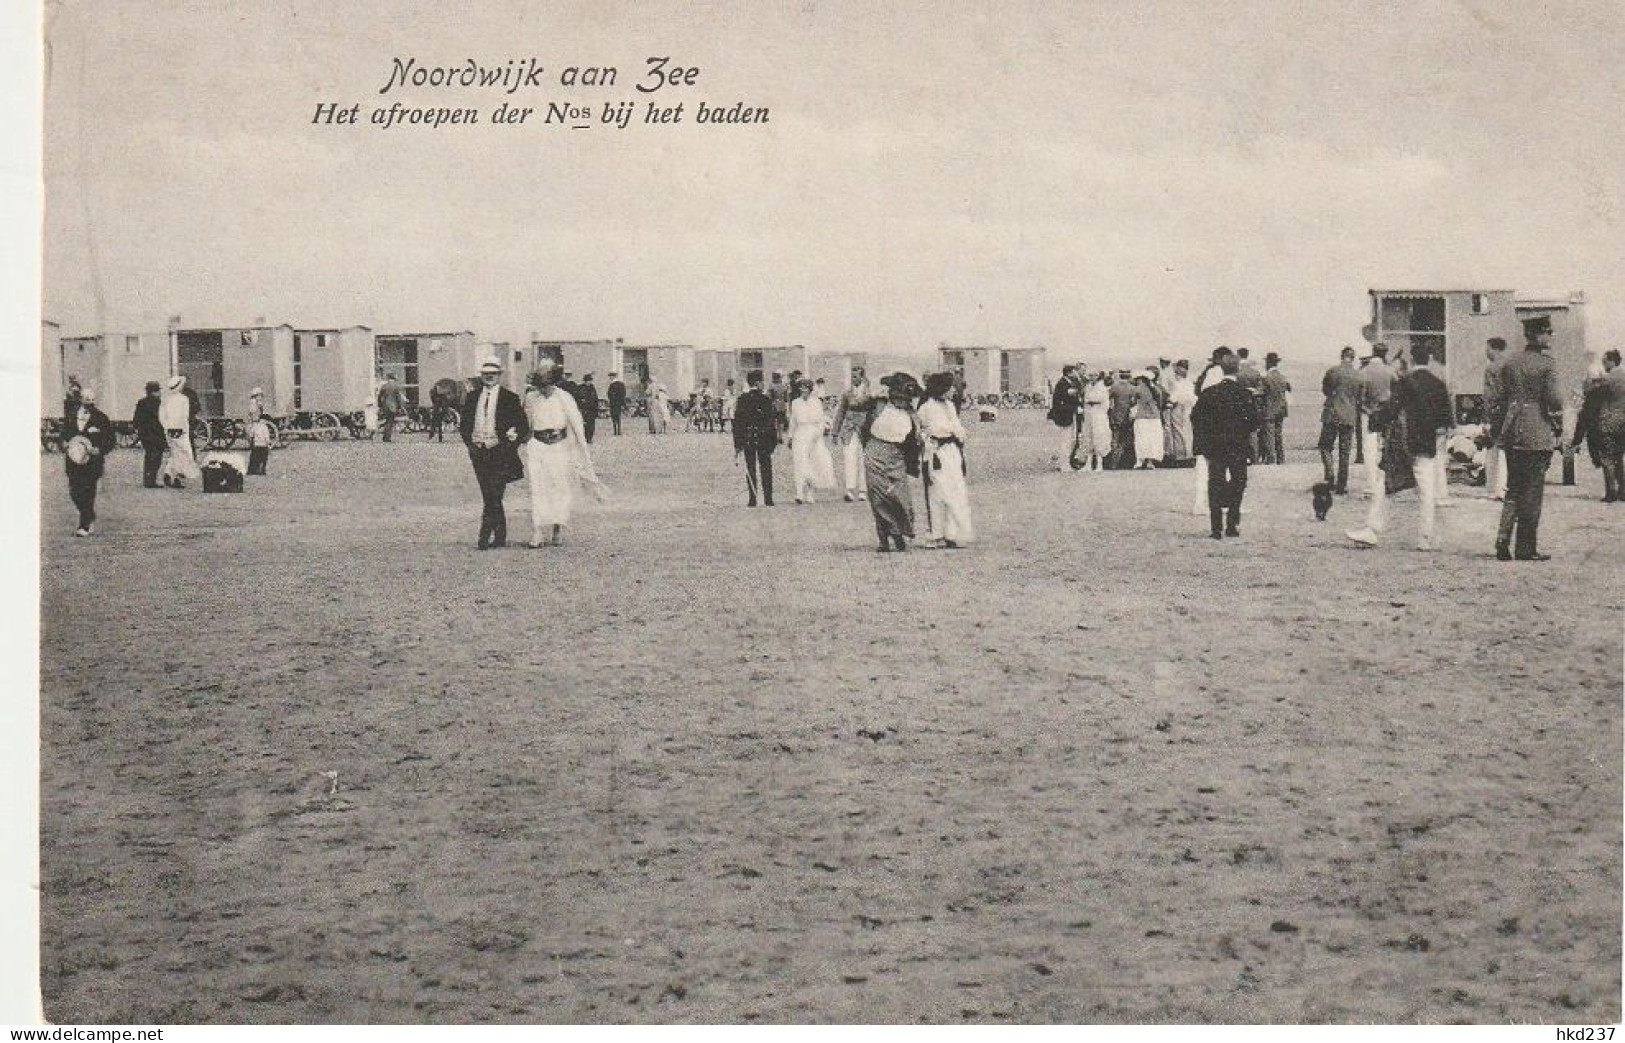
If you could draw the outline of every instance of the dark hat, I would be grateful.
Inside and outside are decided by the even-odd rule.
[[[590,381],[593,379],[593,375],[590,371],[583,376],[582,381]]]
[[[939,397],[949,392],[954,386],[954,375],[945,371],[926,375],[925,384],[925,395],[932,397]]]
[[[751,369],[746,376],[747,383],[760,383],[763,379],[763,371],[760,369]]]
[[[1266,354],[1265,359],[1266,365],[1274,365],[1280,363],[1280,356],[1274,352],[1270,352]]]
[[[1226,346],[1222,345],[1212,350],[1210,356],[1210,360],[1216,362],[1223,356],[1231,353],[1230,349]]]
[[[148,381],[145,385],[145,389],[146,393],[150,394],[161,390],[161,385],[155,381]]]
[[[903,372],[897,372],[882,382],[892,396],[916,398],[921,394],[921,389],[917,380],[910,374]]]
[[[1550,333],[1552,329],[1551,318],[1547,315],[1535,315],[1523,321],[1523,326],[1526,334]]]

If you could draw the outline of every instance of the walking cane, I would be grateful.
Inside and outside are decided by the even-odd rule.
[[[753,469],[747,467],[746,469],[749,498],[753,503],[758,499],[758,486],[757,477]],[[739,461],[740,454],[736,453],[736,466]]]
[[[922,454],[921,467],[921,472],[924,489],[924,498],[926,511],[927,533],[934,531],[932,518],[930,494],[931,488],[930,474],[935,457],[935,450]]]

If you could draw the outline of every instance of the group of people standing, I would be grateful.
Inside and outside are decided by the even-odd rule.
[[[1374,343],[1371,356],[1356,369],[1354,348],[1344,348],[1340,364],[1327,372],[1322,385],[1325,396],[1320,444],[1326,488],[1336,495],[1347,495],[1350,446],[1358,429],[1369,501],[1364,524],[1346,535],[1358,545],[1375,546],[1391,522],[1387,497],[1414,486],[1419,500],[1418,550],[1438,549],[1436,511],[1453,505],[1447,475],[1449,435],[1457,420],[1442,372],[1443,362],[1428,343],[1412,343],[1409,360],[1391,356],[1385,344]],[[1487,453],[1486,482],[1493,497],[1504,500],[1493,546],[1498,560],[1549,561],[1537,546],[1546,475],[1554,451],[1561,446],[1565,403],[1560,390],[1556,363],[1546,354],[1551,320],[1537,315],[1524,323],[1526,346],[1522,352],[1507,353],[1504,340],[1492,337],[1486,344],[1482,426],[1477,443]],[[1588,383],[1587,409],[1582,409],[1573,445],[1589,437],[1613,499],[1619,499],[1619,454],[1625,447],[1625,375],[1612,378],[1610,368]]]
[[[835,453],[841,457],[840,482],[846,502],[865,501],[873,514],[878,552],[904,552],[917,537],[912,482],[917,478],[923,483],[927,514],[926,548],[957,548],[975,540],[966,482],[968,471],[963,452],[966,434],[951,397],[955,384],[951,373],[927,375],[924,387],[910,374],[898,373],[881,380],[881,392],[874,392],[861,368],[855,370],[852,387],[841,396],[831,419],[813,381],[802,377],[791,385],[796,395],[786,400],[782,426],[776,398],[764,390],[762,371],[753,369],[747,376],[748,389],[735,403],[733,433],[736,459],[743,459],[747,481],[747,507],[774,506],[772,454],[781,443],[789,441],[795,503],[813,503],[816,489],[836,486]]]
[[[202,474],[197,462],[191,427],[202,409],[196,393],[186,386],[185,376],[174,376],[162,385],[155,381],[146,383],[145,393],[135,406],[131,423],[143,449],[143,485],[147,488],[167,487],[177,489],[200,486]],[[79,514],[74,536],[84,538],[93,534],[99,483],[105,472],[105,457],[118,445],[113,422],[97,405],[95,389],[72,380],[63,407],[63,436],[66,474],[70,498]]]
[[[1201,392],[1219,377],[1220,354],[1233,354],[1237,361],[1236,382],[1258,401],[1259,423],[1248,437],[1248,462],[1270,464],[1285,463],[1281,431],[1289,406],[1291,386],[1279,368],[1280,356],[1269,352],[1263,372],[1249,361],[1249,350],[1221,348],[1215,350],[1207,366],[1193,380],[1189,360],[1160,358],[1155,366],[1137,372],[1126,369],[1089,371],[1082,363],[1067,365],[1052,392],[1050,420],[1068,432],[1067,455],[1056,458],[1059,470],[1152,469],[1167,466],[1187,466],[1200,455],[1194,450],[1191,414]]]

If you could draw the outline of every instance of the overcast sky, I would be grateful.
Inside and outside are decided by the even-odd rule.
[[[1368,320],[1367,287],[1513,288],[1526,293],[1588,292],[1591,347],[1625,346],[1625,132],[1625,6],[1614,0],[1567,3],[934,3],[640,4],[623,16],[594,3],[199,2],[58,0],[47,19],[45,311],[69,332],[159,328],[172,313],[191,323],[369,324],[382,331],[472,328],[484,339],[612,336],[720,347],[802,342],[818,350],[925,351],[942,341],[1047,346],[1068,358],[1198,353],[1222,341],[1326,360]],[[417,88],[378,96],[397,55],[433,65],[537,57],[551,86],[511,96],[527,105],[646,98],[633,89],[650,54],[701,69],[697,83],[655,97],[770,107],[768,125],[569,129],[540,125],[385,129],[311,126],[317,102],[472,106],[488,110],[507,98],[497,90]],[[567,65],[616,65],[616,88],[561,90],[553,77]]]

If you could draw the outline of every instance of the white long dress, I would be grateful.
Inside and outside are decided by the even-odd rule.
[[[831,488],[836,484],[832,457],[823,439],[828,423],[823,404],[817,397],[796,399],[791,402],[789,414],[789,435],[791,444],[794,497],[798,500],[812,502],[814,488]]]
[[[202,473],[195,457],[190,435],[190,402],[179,390],[165,393],[160,400],[159,419],[166,432],[167,451],[161,467],[161,475],[180,484],[189,482],[201,490]]]
[[[555,389],[549,394],[527,392],[524,403],[532,432],[564,431],[563,439],[548,445],[534,435],[523,447],[525,470],[530,492],[534,540],[539,543],[550,537],[550,526],[569,524],[577,484],[599,484],[587,451],[579,408],[571,396]]]
[[[917,417],[926,448],[926,458],[922,463],[928,483],[928,502],[930,510],[930,538],[964,545],[974,541],[975,533],[970,510],[961,444],[966,440],[966,432],[952,403],[928,398],[917,410]]]

